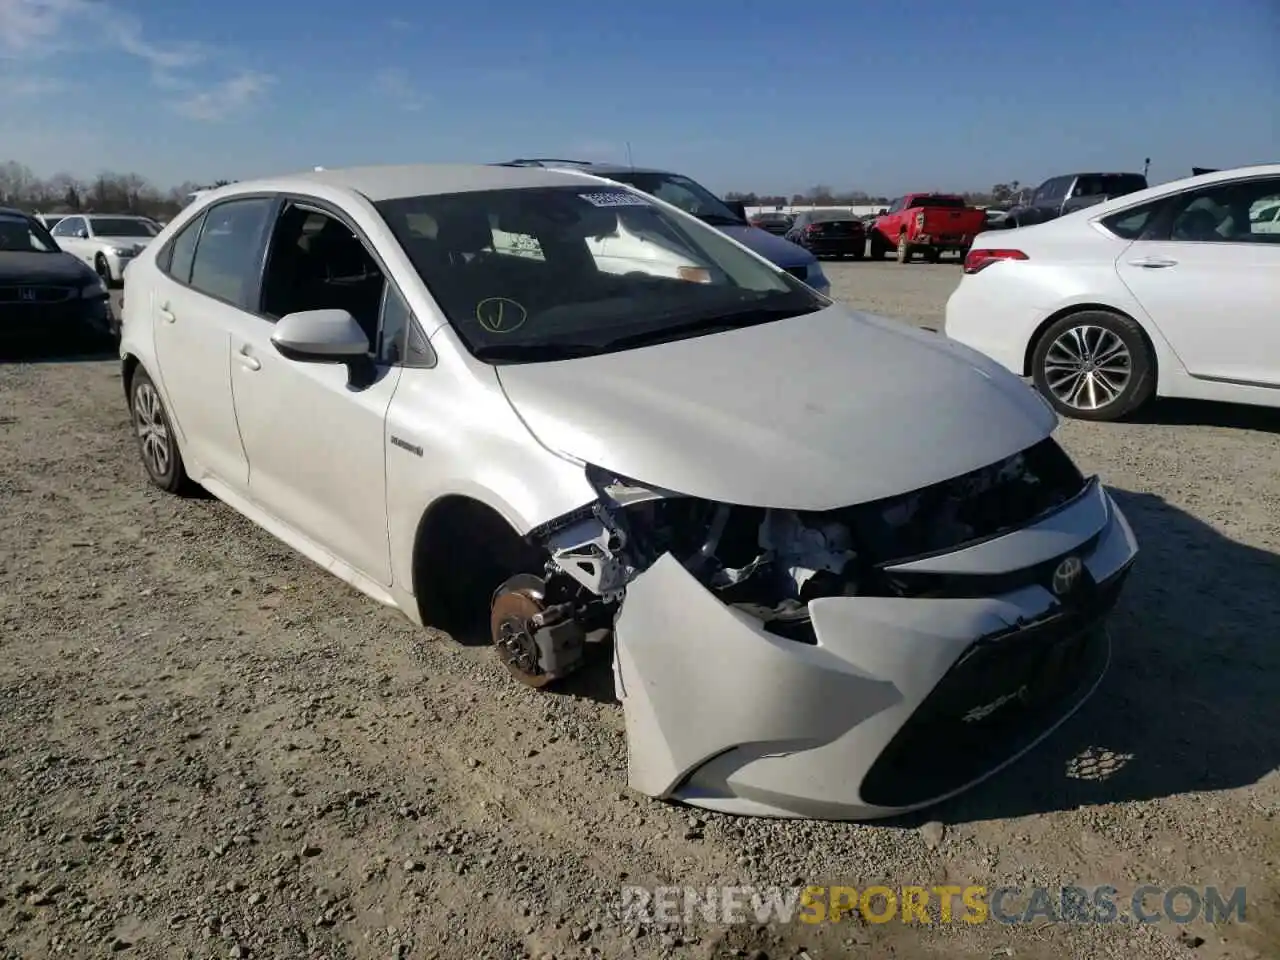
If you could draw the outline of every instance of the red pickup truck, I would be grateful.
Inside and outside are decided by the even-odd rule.
[[[976,235],[985,229],[986,216],[983,210],[967,206],[963,198],[955,195],[916,193],[899,198],[874,221],[870,234],[870,255],[872,259],[880,259],[891,250],[896,250],[898,263],[907,263],[914,252],[921,252],[928,262],[937,262],[943,252],[958,252],[963,259]]]

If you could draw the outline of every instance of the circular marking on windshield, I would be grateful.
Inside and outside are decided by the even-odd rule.
[[[485,298],[476,305],[475,314],[476,319],[483,328],[490,333],[503,334],[513,332],[523,326],[528,317],[527,309],[516,301],[499,297]]]

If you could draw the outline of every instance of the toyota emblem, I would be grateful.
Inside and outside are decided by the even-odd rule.
[[[27,287],[23,288],[20,288],[20,299],[24,301],[34,301],[36,298],[36,290],[32,288]]]
[[[1084,569],[1081,559],[1076,556],[1070,556],[1061,561],[1053,573],[1051,583],[1051,589],[1055,595],[1062,597],[1072,592],[1079,581]]]

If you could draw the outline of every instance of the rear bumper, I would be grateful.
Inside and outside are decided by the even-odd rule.
[[[1078,708],[1096,687],[1109,663],[1110,641],[1104,625],[1138,549],[1128,523],[1104,489],[1094,485],[1080,498],[1038,524],[927,562],[930,572],[998,581],[1014,571],[1037,571],[1034,582],[986,596],[932,597],[828,597],[810,602],[816,645],[789,641],[764,631],[757,620],[721,604],[669,556],[631,582],[617,625],[615,674],[626,721],[631,786],[641,792],[733,814],[830,819],[873,819],[930,806],[985,780],[1041,741]],[[1083,570],[1080,589],[1060,600],[1049,587],[1059,563],[1065,556],[1079,557]]]
[[[933,234],[921,233],[910,239],[913,244],[923,246],[930,246],[941,249],[955,250],[968,249],[971,245],[976,234]]]
[[[866,244],[865,234],[853,237],[843,238],[805,240],[804,246],[816,256],[837,255],[847,255],[865,252]]]

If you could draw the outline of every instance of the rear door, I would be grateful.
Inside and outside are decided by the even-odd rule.
[[[1239,384],[1280,388],[1280,236],[1266,231],[1249,217],[1259,204],[1280,203],[1280,177],[1253,177],[1184,192],[1160,208],[1147,229],[1122,254],[1116,264],[1119,275],[1170,344],[1189,373],[1198,378]],[[1110,229],[1124,216],[1123,212],[1108,219]]]
[[[247,491],[248,466],[237,425],[231,387],[230,334],[242,317],[250,292],[256,289],[264,231],[275,200],[268,197],[246,197],[219,202],[174,236],[157,257],[158,273],[152,296],[154,342],[161,384],[169,403],[169,410],[185,440],[184,455],[197,475],[207,473],[242,495]]]

